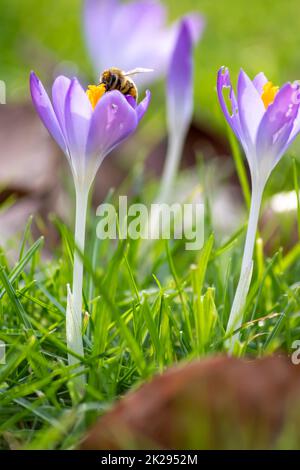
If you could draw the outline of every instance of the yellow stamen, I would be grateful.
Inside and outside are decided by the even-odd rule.
[[[270,104],[272,104],[275,98],[275,97],[279,90],[279,88],[278,86],[274,86],[272,82],[268,81],[263,87],[263,92],[261,96],[263,102],[266,109],[267,109]]]
[[[97,104],[101,97],[105,94],[106,90],[106,88],[104,84],[100,84],[98,85],[89,85],[87,90],[86,93],[91,103],[93,109],[95,108]]]

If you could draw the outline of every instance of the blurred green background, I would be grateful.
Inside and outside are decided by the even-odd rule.
[[[205,16],[207,24],[203,39],[197,50],[195,89],[196,102],[195,113],[214,119],[212,111],[217,105],[214,89],[217,69],[224,64],[230,66],[233,78],[241,66],[251,75],[263,69],[275,84],[300,77],[300,55],[299,48],[300,42],[299,21],[300,5],[298,0],[213,0],[186,0],[182,2],[175,0],[169,0],[163,2],[169,9],[169,17],[170,21],[189,11],[199,11]],[[8,101],[14,101],[22,98],[28,98],[28,74],[31,69],[36,70],[42,78],[52,80],[52,75],[59,71],[58,64],[66,61],[75,64],[84,76],[92,77],[92,68],[85,48],[81,17],[82,0],[62,0],[50,2],[42,0],[0,0],[1,11],[0,22],[0,77],[7,82]]]

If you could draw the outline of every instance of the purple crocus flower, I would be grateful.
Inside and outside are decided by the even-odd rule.
[[[126,97],[118,91],[111,91],[101,96],[101,89],[96,86],[90,86],[88,92],[84,90],[76,78],[70,79],[60,75],[54,82],[52,89],[52,103],[39,78],[32,72],[30,78],[30,89],[33,103],[43,123],[67,157],[71,168],[75,184],[76,196],[75,244],[80,252],[84,253],[87,203],[89,191],[98,169],[106,155],[135,131],[139,122],[148,108],[150,97],[150,92],[146,91],[146,97],[138,104],[130,97]],[[69,365],[79,362],[71,353],[72,350],[78,355],[83,356],[83,349],[81,329],[83,268],[82,259],[80,254],[76,249],[74,257],[73,286],[72,293],[68,292],[68,302],[66,320],[67,342],[69,350]]]
[[[174,181],[177,172],[184,143],[191,122],[193,111],[193,57],[194,45],[188,22],[183,19],[178,30],[177,38],[171,59],[167,77],[167,107],[168,129],[168,150],[161,183],[161,189],[159,198],[160,202],[168,202]]]
[[[258,74],[252,81],[242,69],[239,73],[236,96],[231,83],[228,69],[223,67],[219,71],[217,81],[217,91],[220,104],[225,117],[230,126],[243,147],[250,169],[252,185],[252,194],[250,212],[247,233],[240,278],[230,315],[226,332],[231,332],[240,327],[242,319],[242,312],[251,280],[253,251],[262,196],[265,185],[271,172],[300,131],[300,83],[286,83],[280,88],[269,82],[263,73]],[[224,97],[224,90],[227,90],[228,101],[232,109],[229,110]],[[235,344],[237,338],[235,334],[231,347]]]
[[[140,75],[136,78],[137,84],[144,85],[157,78],[166,74],[178,32],[179,24],[175,23],[170,27],[166,27],[166,9],[161,3],[155,0],[142,0],[123,3],[118,0],[86,0],[84,10],[84,27],[87,44],[94,67],[98,74],[105,69],[116,66],[126,71],[139,67],[145,67],[154,69],[153,73]],[[203,30],[204,22],[202,17],[196,13],[186,15],[185,19],[189,26],[193,41],[197,42]]]
[[[223,68],[218,72],[217,87],[218,95],[222,110],[229,124],[241,143],[245,152],[251,172],[252,182],[257,180],[262,181],[267,179],[271,172],[300,130],[299,111],[300,96],[298,83],[287,83],[280,88],[274,86],[267,79],[263,73],[258,74],[252,82],[245,72],[241,70],[238,78],[237,93],[237,98],[232,88],[228,69]],[[229,90],[229,100],[231,104],[231,111],[228,110],[223,94],[224,88]]]
[[[180,24],[174,49],[172,54],[167,76],[167,107],[169,132],[174,133],[186,133],[191,121],[193,110],[193,57],[194,45],[190,28],[188,22],[184,19]]]
[[[150,92],[146,91],[146,96],[142,102],[138,104],[130,97],[126,97],[118,91],[107,92],[97,103],[94,110],[85,90],[84,90],[76,78],[70,79],[64,76],[57,77],[53,84],[52,91],[52,104],[41,82],[32,71],[30,78],[30,88],[33,103],[43,123],[68,158],[74,178],[76,189],[88,191],[99,167],[106,155],[115,147],[134,132],[140,120],[143,116],[148,106],[150,99]]]

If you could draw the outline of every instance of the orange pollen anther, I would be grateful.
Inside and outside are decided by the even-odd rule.
[[[279,88],[278,86],[274,86],[272,82],[268,81],[263,87],[263,92],[261,96],[263,102],[266,109],[267,109],[270,104],[272,104],[275,98],[275,97],[279,90]]]
[[[101,84],[97,85],[89,85],[87,91],[86,89],[86,93],[91,103],[93,109],[95,108],[97,104],[101,97],[105,94],[106,90],[106,88],[104,84]]]

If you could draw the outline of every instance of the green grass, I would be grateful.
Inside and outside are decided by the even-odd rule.
[[[211,217],[207,208],[206,217],[206,240],[201,252],[185,251],[183,239],[173,242],[158,240],[147,250],[147,263],[141,255],[145,241],[124,240],[120,241],[98,240],[96,236],[96,218],[92,210],[89,219],[87,252],[84,258],[85,268],[84,302],[84,333],[85,357],[82,364],[88,383],[84,397],[78,397],[76,390],[76,368],[68,367],[65,333],[66,286],[72,279],[72,236],[69,228],[57,218],[53,220],[62,238],[52,259],[45,261],[42,256],[43,238],[34,242],[31,236],[30,221],[20,242],[18,260],[14,265],[6,258],[5,251],[1,250],[0,289],[0,339],[7,344],[7,362],[0,367],[0,436],[0,447],[5,448],[12,444],[25,448],[69,449],[76,446],[88,426],[120,396],[174,363],[224,351],[225,328],[238,278],[244,232],[243,228],[220,244],[215,241],[209,221]],[[270,258],[264,256],[261,240],[258,240],[254,275],[241,329],[242,339],[239,354],[257,357],[280,350],[290,353],[292,342],[300,336],[299,298],[300,243],[283,254],[281,249]],[[147,185],[139,196],[139,200],[147,200]]]

